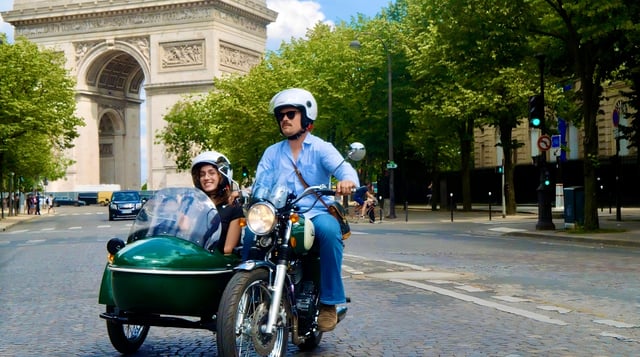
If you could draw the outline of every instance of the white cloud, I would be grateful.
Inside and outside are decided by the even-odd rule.
[[[293,38],[301,38],[305,37],[307,30],[313,27],[319,22],[326,23],[333,26],[333,21],[326,20],[325,14],[320,10],[321,6],[318,2],[312,1],[286,0],[267,0],[267,7],[279,13],[276,21],[267,26],[267,49],[277,49],[282,41],[288,42]]]

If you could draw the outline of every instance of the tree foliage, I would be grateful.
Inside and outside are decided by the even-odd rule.
[[[375,171],[387,161],[387,108],[386,55],[372,28],[358,28],[358,23],[365,21],[361,18],[349,25],[342,23],[333,28],[320,23],[308,32],[306,39],[294,39],[288,43],[284,43],[277,52],[269,52],[261,63],[253,68],[245,75],[233,75],[214,79],[214,89],[203,98],[186,98],[175,106],[164,118],[169,124],[156,135],[156,140],[165,144],[167,149],[176,159],[179,169],[187,169],[192,157],[200,151],[213,148],[226,154],[236,167],[240,165],[255,168],[265,148],[269,145],[282,139],[273,115],[268,112],[269,101],[278,92],[286,88],[301,87],[313,93],[319,108],[319,113],[314,125],[314,133],[331,142],[341,151],[345,151],[349,143],[356,141],[364,143],[368,152],[367,159],[359,164],[364,172]],[[360,51],[355,51],[348,46],[357,37],[363,45]],[[399,128],[406,127],[407,117],[400,115],[398,121]],[[404,142],[406,137],[406,130],[400,130],[400,142]]]
[[[585,197],[585,229],[591,230],[598,229],[596,169],[600,163],[598,144],[599,139],[597,117],[600,111],[600,103],[602,99],[603,86],[624,63],[628,58],[619,52],[627,47],[631,38],[637,38],[638,29],[639,7],[635,1],[627,0],[600,0],[596,1],[566,0],[530,0],[525,2],[531,14],[528,30],[534,36],[534,41],[539,51],[545,53],[552,63],[551,68],[560,75],[575,81],[581,112],[577,120],[582,122],[584,131],[583,147],[584,151]]]
[[[471,209],[470,178],[473,161],[474,128],[497,127],[505,160],[504,165],[508,185],[514,188],[512,160],[512,151],[524,144],[511,139],[511,133],[526,116],[527,97],[532,94],[535,87],[535,72],[528,71],[526,57],[531,55],[522,28],[525,18],[521,1],[499,1],[471,0],[465,1],[415,0],[410,2],[406,24],[408,34],[406,45],[411,61],[410,70],[421,89],[414,99],[421,106],[414,113],[413,123],[418,127],[432,129],[411,133],[415,139],[428,138],[439,147],[449,147],[446,142],[456,137],[463,182],[463,209]],[[507,196],[507,213],[515,214],[515,195],[512,189]],[[439,163],[448,161],[433,157],[431,161]]]
[[[15,43],[9,44],[4,37],[0,43],[0,175],[5,178],[11,172],[23,177],[27,188],[38,185],[38,180],[46,177],[53,180],[64,177],[67,167],[72,163],[65,155],[65,151],[73,146],[73,140],[78,136],[77,127],[83,125],[83,121],[74,114],[76,106],[75,97],[75,83],[64,67],[65,59],[62,53],[47,49],[43,49],[23,38],[18,38]]]
[[[158,137],[178,159],[180,168],[186,168],[191,157],[204,148],[213,148],[227,153],[234,162],[254,168],[265,147],[279,139],[277,126],[267,109],[270,98],[285,87],[304,87],[315,94],[320,110],[314,131],[343,149],[350,141],[362,141],[368,148],[367,160],[362,167],[377,172],[386,163],[388,135],[387,74],[392,72],[394,152],[400,158],[421,158],[433,175],[449,170],[460,170],[463,178],[463,207],[470,209],[470,173],[473,166],[474,129],[495,130],[504,152],[506,181],[512,189],[507,194],[508,214],[515,213],[515,186],[512,160],[513,152],[524,144],[512,138],[512,131],[527,118],[527,98],[540,90],[539,54],[544,55],[545,102],[549,119],[560,116],[584,129],[585,183],[585,229],[598,228],[594,169],[599,165],[597,122],[603,84],[612,78],[632,81],[631,102],[638,82],[638,4],[630,0],[452,0],[397,0],[373,19],[358,17],[333,28],[320,24],[308,32],[306,38],[284,43],[277,52],[269,52],[261,63],[244,76],[230,76],[214,80],[215,88],[206,98],[185,99],[166,118],[170,125]],[[359,52],[349,49],[349,42],[356,38],[361,43]],[[555,131],[555,121],[549,120],[548,133]],[[575,90],[563,92],[565,85],[572,85]],[[624,135],[632,135],[633,126]]]

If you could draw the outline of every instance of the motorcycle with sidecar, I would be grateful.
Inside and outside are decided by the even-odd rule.
[[[286,356],[289,337],[302,350],[311,350],[319,345],[322,335],[317,326],[319,295],[319,255],[315,252],[313,223],[305,218],[296,203],[310,195],[316,197],[335,195],[334,191],[323,185],[309,187],[297,196],[277,184],[277,180],[262,180],[274,182],[272,186],[255,187],[248,205],[246,223],[254,234],[249,261],[241,261],[240,246],[233,255],[224,255],[215,249],[220,233],[220,218],[214,205],[202,191],[194,188],[168,188],[160,190],[145,204],[135,220],[126,241],[114,237],[107,243],[108,261],[104,269],[98,301],[107,307],[99,316],[106,320],[108,336],[115,349],[124,354],[135,353],[144,342],[151,326],[206,329],[216,333],[219,356]],[[347,156],[359,161],[365,154],[364,145],[353,143]],[[342,306],[337,309],[339,322],[345,317],[347,308]]]

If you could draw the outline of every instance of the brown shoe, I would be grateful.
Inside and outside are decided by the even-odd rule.
[[[328,332],[334,330],[337,324],[337,314],[335,305],[320,305],[320,312],[318,318],[318,330],[322,332]]]

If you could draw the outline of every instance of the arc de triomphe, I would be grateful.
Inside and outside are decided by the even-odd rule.
[[[155,133],[165,125],[164,114],[186,94],[203,94],[212,89],[212,78],[231,73],[244,73],[260,61],[265,49],[267,25],[276,19],[277,14],[266,7],[266,0],[15,0],[13,10],[2,14],[4,19],[15,27],[15,33],[43,46],[64,52],[69,70],[76,79],[77,115],[84,119],[85,126],[81,127],[73,149],[66,155],[76,162],[68,168],[66,178],[49,183],[48,192],[75,191],[90,185],[118,184],[124,189],[140,189],[142,169],[147,171],[149,189],[192,184],[187,173],[177,173],[174,161],[167,157],[163,146],[155,143]],[[140,114],[143,103],[146,111],[146,140],[143,144],[147,153],[147,167],[141,167],[141,131]]]

